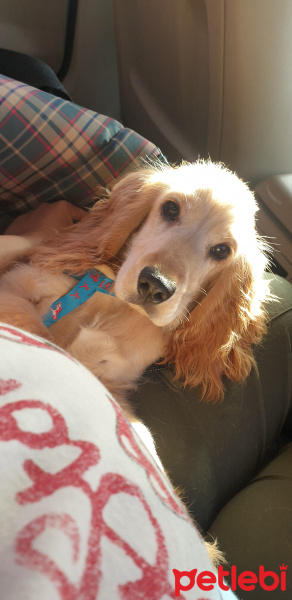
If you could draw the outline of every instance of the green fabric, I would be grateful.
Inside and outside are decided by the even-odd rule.
[[[279,564],[288,565],[287,574],[287,591],[276,590],[270,593],[257,587],[254,591],[240,591],[240,600],[266,600],[267,596],[277,600],[292,600],[292,515],[292,442],[282,450],[277,458],[270,462],[250,484],[230,501],[223,509],[210,528],[211,536],[218,539],[219,547],[223,549],[229,566],[236,565],[239,572],[250,570],[257,573],[259,565],[264,565],[266,571],[271,570],[279,574]]]

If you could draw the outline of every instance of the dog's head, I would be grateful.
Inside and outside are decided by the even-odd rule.
[[[180,322],[185,325],[190,312],[205,301],[212,288],[216,285],[216,295],[230,284],[230,278],[240,286],[243,264],[261,273],[264,265],[264,257],[260,250],[254,224],[256,205],[253,195],[237,177],[220,166],[209,163],[197,163],[150,173],[148,177],[141,185],[138,203],[143,202],[144,194],[147,211],[135,232],[131,231],[124,248],[123,263],[116,278],[116,294],[122,300],[142,307],[154,323],[161,327],[168,326],[175,329]],[[127,203],[123,208],[127,215]],[[129,220],[127,227],[132,228]]]
[[[171,342],[166,350],[166,360],[174,363],[177,377],[192,385],[202,384],[205,397],[217,399],[223,394],[222,374],[237,382],[246,378],[253,363],[252,344],[260,341],[265,330],[265,315],[262,304],[268,293],[267,284],[262,278],[266,262],[262,244],[255,231],[255,215],[257,207],[253,194],[239,178],[219,165],[201,162],[149,173],[140,184],[139,203],[145,198],[147,213],[139,223],[137,230],[132,229],[124,248],[123,262],[116,279],[116,293],[119,298],[142,309],[156,325],[172,330]]]

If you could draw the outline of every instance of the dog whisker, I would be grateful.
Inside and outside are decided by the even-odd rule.
[[[203,288],[199,287],[198,290],[198,291],[207,296],[207,291]]]
[[[180,317],[180,324],[182,324],[186,321],[188,321],[189,323],[190,312],[187,307],[188,306],[181,305],[180,310],[179,319]]]

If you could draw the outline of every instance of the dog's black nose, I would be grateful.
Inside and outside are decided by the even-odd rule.
[[[138,291],[144,302],[150,302],[153,304],[158,304],[163,302],[170,298],[176,292],[176,286],[174,282],[162,275],[156,267],[144,267],[140,273],[138,280]]]

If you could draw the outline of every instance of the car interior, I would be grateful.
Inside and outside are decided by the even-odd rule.
[[[288,566],[286,591],[240,590],[239,598],[259,600],[292,598],[292,365],[291,354],[292,308],[292,5],[289,0],[113,0],[52,0],[46,3],[35,0],[2,0],[0,6],[0,72],[3,76],[41,90],[88,111],[111,119],[121,132],[133,132],[154,146],[154,158],[176,165],[201,159],[221,162],[248,183],[258,202],[257,229],[270,246],[270,274],[272,291],[280,300],[267,309],[270,321],[268,334],[256,351],[257,369],[252,372],[245,385],[227,382],[225,400],[214,405],[202,402],[199,389],[184,388],[171,380],[171,370],[162,366],[149,368],[140,388],[133,398],[137,413],[153,434],[159,456],[173,485],[179,488],[190,514],[205,537],[216,539],[229,564],[244,570],[256,571],[260,564],[273,571],[282,563]],[[7,210],[6,194],[2,194],[1,233],[18,213]],[[142,157],[146,160],[150,145]]]

